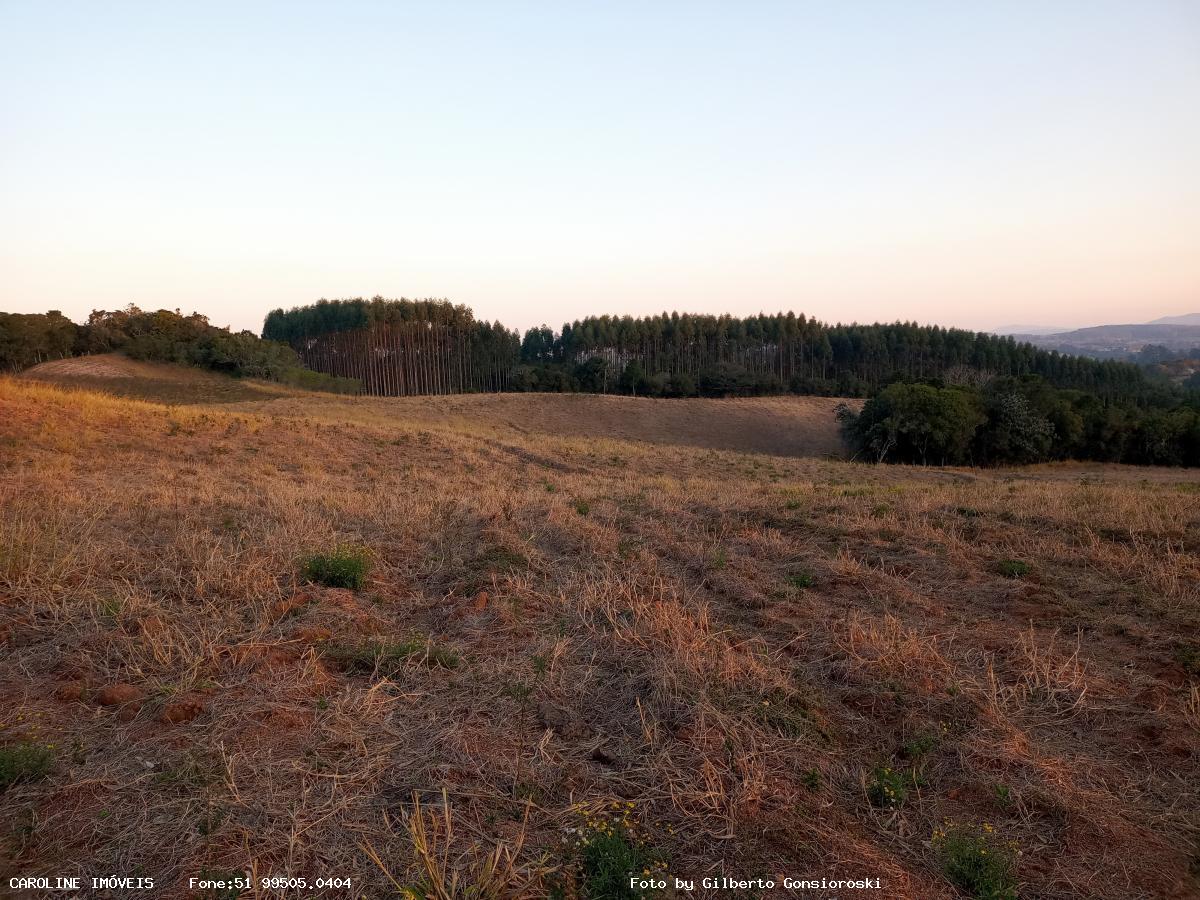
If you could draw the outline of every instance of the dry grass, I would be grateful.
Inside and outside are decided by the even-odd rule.
[[[944,820],[988,824],[1019,847],[1022,897],[1194,896],[1200,801],[1200,702],[1187,648],[1197,644],[1200,524],[1194,473],[1057,466],[1012,473],[885,468],[706,448],[660,419],[655,444],[580,435],[590,427],[556,411],[526,435],[516,406],[555,398],[428,398],[408,403],[280,394],[273,403],[167,406],[6,379],[0,388],[0,744],[55,745],[50,776],[9,786],[0,805],[0,869],[33,873],[149,873],[175,898],[200,872],[353,877],[355,888],[316,896],[386,896],[420,886],[431,896],[541,897],[576,884],[580,822],[619,801],[675,875],[882,877],[886,896],[954,897],[929,841]],[[373,567],[359,592],[305,583],[303,558],[346,544],[369,548]],[[904,772],[913,785],[899,809],[873,808],[866,787],[878,765]],[[337,646],[420,646],[375,666],[347,665]],[[100,705],[102,689],[121,683],[134,691],[124,704]],[[1003,559],[1028,563],[1020,579],[997,574]]]
[[[219,404],[281,398],[301,392],[272,383],[235,379],[207,371],[174,365],[134,360],[120,354],[110,353],[68,358],[42,363],[21,373],[21,378],[65,387],[109,394],[115,396],[171,404]]]
[[[698,398],[675,400],[582,394],[483,394],[432,397],[382,398],[356,397],[330,401],[317,411],[302,396],[286,401],[249,402],[239,407],[246,411],[318,416],[326,420],[374,425],[390,419],[437,428],[470,429],[476,432],[515,438],[522,446],[513,449],[514,456],[540,452],[536,436],[579,437],[597,440],[600,450],[631,441],[788,456],[844,454],[833,413],[837,400],[817,397],[772,397],[719,400]]]

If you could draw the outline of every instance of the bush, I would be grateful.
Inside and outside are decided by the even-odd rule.
[[[630,878],[648,874],[660,876],[666,869],[659,853],[649,847],[645,835],[630,815],[632,804],[613,804],[622,808],[621,814],[585,814],[585,821],[579,832],[579,870],[581,895],[588,900],[631,900],[646,897],[647,893],[631,885]]]
[[[941,862],[944,873],[951,882],[977,900],[1017,900],[1017,885],[1014,846],[1001,844],[995,837],[990,825],[977,826],[952,825],[934,832],[933,844]]]
[[[361,548],[346,547],[326,554],[317,554],[309,557],[304,561],[303,570],[305,577],[310,581],[331,587],[346,588],[356,590],[362,588],[370,563],[369,552]]]
[[[54,763],[54,754],[51,748],[29,743],[19,743],[9,746],[0,748],[0,791],[20,781],[34,781],[45,777],[52,770]]]
[[[672,397],[691,397],[696,396],[697,392],[696,384],[693,378],[689,375],[685,373],[669,375],[666,383],[665,396]]]
[[[999,574],[1006,578],[1019,579],[1029,574],[1032,570],[1030,565],[1022,561],[1016,560],[1002,560],[996,564],[996,569]]]
[[[907,798],[909,778],[903,773],[888,767],[878,767],[873,772],[872,781],[868,784],[867,791],[868,798],[872,805],[882,808],[893,808],[901,806]]]
[[[793,588],[800,589],[806,589],[812,587],[814,583],[814,578],[811,571],[803,570],[787,577],[788,582]]]

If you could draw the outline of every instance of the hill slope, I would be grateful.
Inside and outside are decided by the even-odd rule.
[[[1123,353],[1134,352],[1147,344],[1163,345],[1173,350],[1187,350],[1200,345],[1200,324],[1187,324],[1151,323],[1138,324],[1103,325],[1050,334],[1013,334],[1014,339],[1048,349],[1055,349],[1068,353],[1087,355],[1093,353]]]
[[[947,855],[1023,852],[1014,865],[1023,896],[1194,896],[1194,837],[1200,805],[1199,532],[1195,472],[1054,467],[1006,474],[894,468],[575,436],[525,435],[467,406],[437,425],[437,404],[333,406],[321,398],[168,407],[0,378],[0,752],[53,761],[6,788],[0,812],[0,870],[149,874],[163,897],[189,897],[188,877],[237,873],[353,878],[353,887],[310,891],[317,897],[385,896],[453,869],[464,883],[483,882],[486,852],[496,852],[491,897],[539,897],[580,884],[620,847],[675,876],[876,878],[887,897],[958,897]],[[359,590],[309,584],[303,559],[349,545],[367,548],[372,564]]]
[[[192,367],[166,363],[136,361],[116,352],[67,358],[42,363],[22,372],[19,377],[66,387],[105,392],[117,396],[171,404],[222,403],[281,397],[301,392],[270,383],[240,379]]]
[[[776,397],[723,399],[656,399],[590,394],[481,394],[399,398],[323,398],[319,407],[304,397],[240,404],[237,408],[245,411],[317,415],[330,420],[369,423],[392,420],[436,426],[483,430],[513,436],[549,435],[634,441],[782,455],[841,455],[844,451],[834,413],[837,399],[817,397]]]
[[[541,434],[618,439],[786,455],[840,455],[844,451],[834,416],[835,398],[789,396],[722,400],[696,398],[670,400],[582,394],[475,394],[398,398],[350,397],[316,394],[271,383],[236,379],[184,366],[134,361],[115,353],[65,359],[41,364],[22,373],[22,377],[70,387],[99,390],[119,396],[175,404],[230,403],[238,410],[276,415],[317,416],[329,421],[369,423],[400,420],[432,426],[490,430],[506,434]]]

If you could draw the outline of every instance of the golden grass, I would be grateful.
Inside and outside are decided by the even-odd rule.
[[[591,436],[556,413],[532,431],[506,398],[422,398],[414,404],[281,394],[276,401],[170,406],[0,378],[0,745],[24,739],[54,745],[58,764],[49,779],[9,787],[0,806],[0,868],[27,874],[147,872],[174,898],[202,871],[354,878],[354,889],[319,896],[388,896],[421,884],[433,896],[543,896],[574,885],[579,811],[624,802],[677,875],[882,877],[886,896],[952,896],[929,842],[942,820],[986,822],[1023,849],[1018,874],[1029,896],[1183,896],[1193,892],[1200,786],[1200,705],[1194,659],[1200,615],[1200,516],[1195,472],[1067,466],[988,472],[883,467],[718,449],[660,422],[653,441]],[[369,547],[375,563],[359,593],[304,584],[298,561],[346,542]],[[878,764],[916,775],[900,809],[873,809],[863,788]],[[380,646],[408,641],[425,648],[372,671],[342,664],[334,645]],[[139,696],[122,707],[97,704],[99,688],[130,684]],[[999,574],[1005,559],[1030,565],[1022,579]],[[458,656],[454,668],[431,664],[433,648]]]

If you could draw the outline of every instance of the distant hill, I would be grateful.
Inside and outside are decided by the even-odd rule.
[[[1147,324],[1156,325],[1193,325],[1200,326],[1200,313],[1194,313],[1175,316],[1162,317]]]
[[[1011,325],[1005,325],[993,329],[992,333],[1003,336],[1016,335],[1044,335],[1055,334],[1065,332],[1071,329],[1060,326]]]
[[[1029,343],[1044,349],[1103,358],[1123,358],[1150,344],[1163,346],[1172,351],[1187,351],[1200,345],[1200,314],[1165,319],[1150,323],[1102,325],[1046,334],[1030,332],[1010,335],[1016,340]]]

